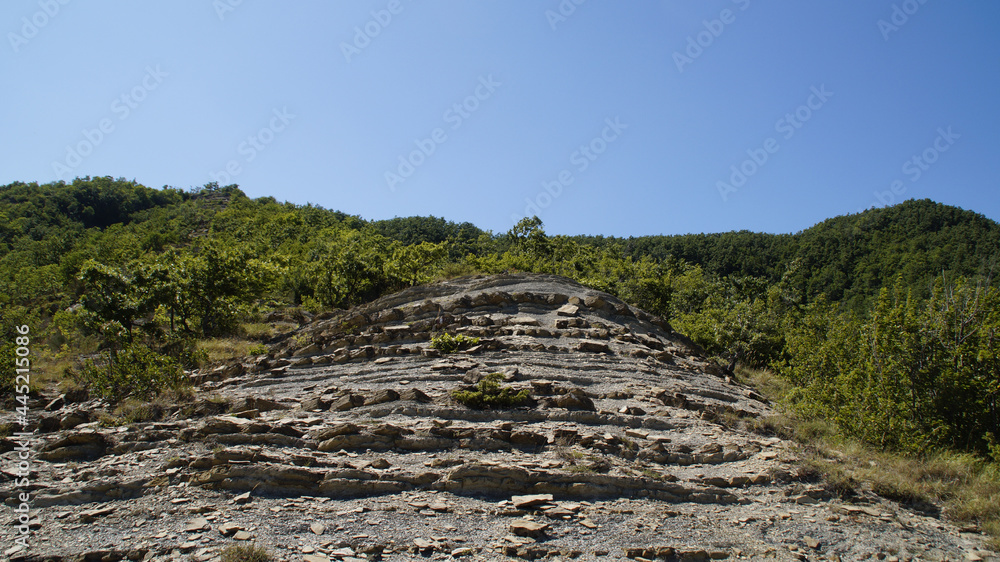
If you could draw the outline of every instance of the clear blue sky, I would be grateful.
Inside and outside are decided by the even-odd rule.
[[[739,230],[795,232],[827,218],[906,198],[930,198],[1000,219],[1000,3],[993,0],[852,0],[797,2],[750,0],[678,0],[615,2],[608,0],[472,1],[396,0],[352,1],[181,0],[170,1],[5,0],[0,4],[3,120],[0,181],[52,181],[89,175],[123,177],[154,187],[237,183],[247,194],[335,209],[371,219],[430,214],[504,233],[526,211],[541,216],[550,234],[645,235]]]

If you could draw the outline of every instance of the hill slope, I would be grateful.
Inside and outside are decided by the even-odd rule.
[[[569,558],[583,560],[764,558],[795,561],[805,555],[863,559],[890,555],[960,559],[980,546],[945,523],[872,495],[841,501],[821,486],[802,481],[789,442],[740,431],[719,423],[725,415],[760,416],[772,412],[752,390],[733,381],[660,320],[613,297],[556,276],[512,275],[460,279],[411,289],[314,321],[273,346],[271,356],[252,357],[194,375],[202,396],[213,391],[220,397],[186,406],[167,405],[167,420],[108,427],[95,423],[104,404],[56,399],[38,423],[41,436],[33,503],[44,539],[29,556],[15,555],[12,560],[173,560],[180,554],[207,561],[238,540],[254,540],[281,560],[404,560],[471,556],[478,560]],[[466,406],[454,391],[481,389],[494,371],[503,387],[530,395],[524,404],[484,411]],[[460,353],[441,355],[431,339],[431,330],[482,338]],[[16,492],[11,478],[2,481],[0,496],[9,501]],[[18,455],[11,440],[3,440],[6,463]],[[39,397],[31,408],[40,412],[47,397]]]
[[[901,276],[907,286],[927,295],[934,277],[943,273],[971,276],[990,271],[1000,252],[1000,225],[978,213],[925,200],[908,200],[895,206],[829,219],[796,234],[772,234],[741,232],[629,238],[625,242],[628,252],[635,257],[646,255],[664,259],[670,256],[703,266],[706,272],[724,277],[761,277],[777,282],[793,262],[800,260],[793,281],[810,299],[823,292],[831,300],[858,303],[875,295],[879,288]]]

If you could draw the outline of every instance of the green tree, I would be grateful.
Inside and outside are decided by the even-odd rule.
[[[428,282],[431,278],[430,272],[444,260],[448,253],[447,243],[434,244],[427,242],[412,245],[399,247],[393,250],[387,269],[400,281],[411,286]]]
[[[86,311],[86,323],[100,333],[106,326],[116,326],[115,331],[121,330],[126,340],[131,340],[133,330],[138,320],[149,312],[153,303],[147,286],[141,283],[137,283],[135,277],[123,269],[109,266],[93,260],[86,260],[79,274],[79,278],[84,285],[84,292],[81,301]]]
[[[544,263],[552,258],[552,246],[548,236],[544,233],[542,221],[536,216],[521,219],[507,234],[509,251],[512,255],[521,257],[525,259],[526,270],[531,271],[536,267],[544,267]]]
[[[373,230],[359,230],[335,228],[324,230],[322,243],[312,251],[311,257],[315,296],[322,306],[344,308],[371,300],[400,285],[385,272],[391,253],[390,241]]]
[[[276,271],[271,264],[255,257],[239,245],[234,247],[215,240],[208,240],[190,260],[190,279],[181,300],[188,300],[199,319],[202,334],[210,337],[234,332],[239,315],[249,312],[256,300],[260,298],[271,284]]]

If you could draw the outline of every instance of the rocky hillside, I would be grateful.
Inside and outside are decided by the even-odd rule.
[[[311,322],[272,345],[270,354],[192,374],[200,396],[194,404],[171,406],[168,421],[107,427],[98,421],[103,404],[79,396],[41,397],[31,406],[38,435],[32,446],[30,550],[16,548],[18,440],[4,438],[0,495],[11,509],[1,535],[11,560],[216,560],[229,544],[256,543],[278,560],[327,561],[446,559],[650,560],[769,559],[779,560],[984,559],[978,535],[964,533],[932,516],[871,495],[842,500],[795,468],[794,447],[782,440],[733,429],[733,419],[769,415],[770,407],[661,320],[609,296],[558,276],[500,276],[456,280],[418,287]],[[459,401],[453,392],[483,390],[498,379],[507,397],[528,397],[504,409],[474,409]],[[431,346],[433,336],[466,335],[467,348],[446,354]]]

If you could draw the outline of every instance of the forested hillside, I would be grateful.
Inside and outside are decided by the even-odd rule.
[[[983,274],[1000,248],[1000,232],[996,223],[979,214],[925,200],[913,200],[895,206],[827,220],[793,235],[738,232],[631,238],[623,240],[628,255],[634,257],[651,256],[659,260],[671,257],[702,266],[705,272],[718,277],[760,277],[773,283],[779,281],[793,261],[800,260],[801,264],[791,281],[811,299],[823,293],[831,300],[863,305],[889,280],[901,274],[906,285],[928,297],[934,278],[944,272],[967,275]],[[581,236],[580,241],[596,241]],[[612,238],[600,241],[619,242]]]
[[[145,391],[139,380],[177,381],[180,368],[205,363],[204,341],[224,337],[262,343],[274,334],[259,327],[268,313],[317,312],[359,304],[408,286],[460,275],[517,271],[557,273],[609,292],[662,316],[720,360],[773,369],[798,390],[792,407],[805,414],[836,420],[843,430],[866,441],[907,450],[943,447],[1000,456],[995,440],[1000,434],[1000,300],[992,274],[1000,246],[1000,225],[976,213],[923,200],[831,219],[796,234],[729,233],[631,238],[548,236],[537,219],[526,219],[506,233],[493,233],[431,216],[372,221],[315,206],[281,203],[272,198],[249,199],[235,186],[208,185],[197,190],[151,189],[129,180],[100,177],[42,185],[17,182],[0,188],[0,307],[5,333],[4,384],[12,378],[13,325],[31,325],[38,358],[47,365],[73,363],[84,354],[95,360],[72,369],[111,386],[95,385],[116,399]],[[122,353],[157,371],[124,372],[137,361],[122,360]]]

